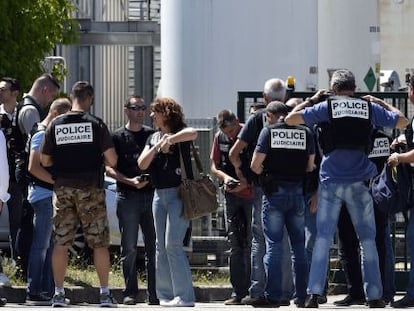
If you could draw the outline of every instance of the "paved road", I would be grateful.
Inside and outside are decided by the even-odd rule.
[[[253,311],[251,310],[260,311],[268,311],[270,308],[254,308],[250,306],[226,306],[221,302],[212,302],[208,303],[196,303],[195,308],[169,308],[157,306],[150,306],[141,302],[135,306],[130,306],[118,305],[118,309],[144,310],[148,311],[155,310],[187,310],[215,310],[217,311],[222,310]],[[343,295],[328,296],[328,304],[320,305],[320,309],[355,310],[363,310],[367,311],[368,307],[364,306],[338,307],[333,305],[333,301],[341,299],[345,296]],[[28,306],[24,304],[10,303],[0,309],[2,311],[11,310],[15,311],[16,308],[30,310],[43,310],[50,309],[50,307],[38,307]],[[95,310],[102,310],[99,306],[91,304],[84,304],[82,305],[72,305],[67,308],[61,308],[60,310],[70,309],[94,311]],[[292,310],[297,310],[296,306],[292,305],[291,306],[277,308],[281,311]],[[387,309],[396,310],[388,306]],[[400,297],[396,297],[398,300]]]

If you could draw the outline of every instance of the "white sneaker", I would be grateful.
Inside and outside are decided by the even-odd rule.
[[[173,299],[169,301],[161,300],[160,303],[161,306],[170,307],[193,307],[195,306],[194,302],[188,302],[181,299],[182,298],[178,296]]]
[[[3,273],[0,273],[0,287],[11,287],[12,285],[10,281],[7,276]]]

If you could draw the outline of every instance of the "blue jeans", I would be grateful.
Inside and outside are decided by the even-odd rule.
[[[292,183],[278,182],[278,190],[270,195],[265,195],[263,202],[263,224],[267,250],[264,262],[266,269],[267,275],[266,298],[276,301],[282,299],[282,274],[286,273],[282,268],[284,227],[286,226],[290,241],[292,252],[292,261],[294,268],[296,297],[300,300],[304,301],[306,297],[306,288],[308,272],[308,267],[305,250],[304,223],[304,215],[305,207],[302,187],[301,183]]]
[[[305,211],[305,247],[307,254],[308,265],[310,266],[312,258],[312,254],[315,242],[316,236],[316,213],[311,213],[310,208],[310,199],[312,195],[313,194],[309,194],[305,196],[305,206],[306,204]]]
[[[364,282],[364,291],[367,300],[382,299],[382,286],[376,245],[375,240],[376,232],[374,212],[372,199],[364,182],[351,183],[328,183],[320,184],[318,191],[317,235],[313,253],[308,286],[308,293],[322,295],[324,290],[326,278],[326,272],[328,268],[329,250],[336,228],[341,207],[345,203],[359,239],[361,252],[362,275]]]
[[[311,213],[310,208],[310,203],[311,203],[310,199],[313,193],[305,194],[305,248],[307,257],[308,267],[309,268],[311,267],[312,255],[313,250],[316,238],[317,229],[316,228],[316,213]],[[326,282],[325,289],[323,295],[327,296],[328,282]]]
[[[52,228],[52,220],[53,212],[52,197],[33,202],[32,206],[34,210],[33,227],[33,235],[29,258],[28,269],[28,293],[32,295],[37,295],[41,293],[46,293],[51,296],[54,292],[54,285],[51,259],[51,255],[53,247],[51,242]]]
[[[183,217],[183,207],[182,202],[178,196],[178,187],[173,188],[159,189],[155,190],[153,202],[153,212],[155,224],[156,238],[156,285],[157,295],[160,300],[170,300],[178,296],[184,301],[191,302],[195,301],[194,291],[192,283],[192,277],[188,259],[183,248],[183,243],[187,229],[189,226],[189,221]]]
[[[251,235],[252,201],[251,199],[241,198],[231,193],[225,192],[225,199],[227,231],[228,238],[231,247],[229,261],[230,275],[230,279],[233,289],[232,297],[244,298],[247,295],[250,284],[250,271]]]
[[[119,221],[119,226],[121,234],[121,259],[122,269],[126,287],[123,293],[126,296],[131,296],[136,298],[138,294],[138,276],[136,263],[137,257],[137,244],[139,228],[140,226],[143,234],[145,248],[148,290],[149,301],[156,300],[155,279],[155,233],[154,222],[152,212],[152,202],[153,194],[150,190],[145,192],[139,191],[123,191],[117,193],[117,214]]]
[[[252,212],[252,236],[251,259],[251,285],[249,290],[250,296],[255,298],[264,296],[265,289],[266,283],[266,277],[264,265],[263,260],[266,250],[265,240],[263,232],[262,217],[263,192],[261,187],[255,187],[255,196],[253,201]]]

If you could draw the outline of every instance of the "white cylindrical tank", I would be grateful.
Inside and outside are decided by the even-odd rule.
[[[320,88],[329,88],[330,71],[345,68],[350,70],[354,73],[356,80],[357,90],[364,91],[375,91],[377,87],[376,80],[379,73],[380,50],[379,37],[379,26],[377,0],[318,0],[318,82]]]
[[[172,97],[182,104],[187,118],[203,118],[215,116],[221,109],[230,109],[236,111],[237,91],[262,91],[265,80],[275,77],[286,79],[290,75],[296,77],[296,90],[305,90],[307,86],[316,84],[316,74],[311,69],[317,67],[317,0],[264,0],[258,1],[241,0],[161,0],[161,86],[160,95]]]

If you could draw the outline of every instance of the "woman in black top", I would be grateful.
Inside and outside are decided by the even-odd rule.
[[[160,305],[169,306],[194,306],[194,293],[191,272],[188,260],[183,248],[183,241],[190,222],[183,217],[183,205],[178,195],[178,187],[181,183],[180,150],[186,167],[187,177],[192,178],[190,150],[190,142],[196,139],[197,133],[195,129],[187,127],[183,120],[184,116],[180,105],[171,98],[156,98],[151,105],[151,116],[158,131],[149,137],[145,148],[137,161],[141,170],[149,170],[155,190],[153,202],[153,211],[156,234],[156,281],[157,295],[160,300]]]

